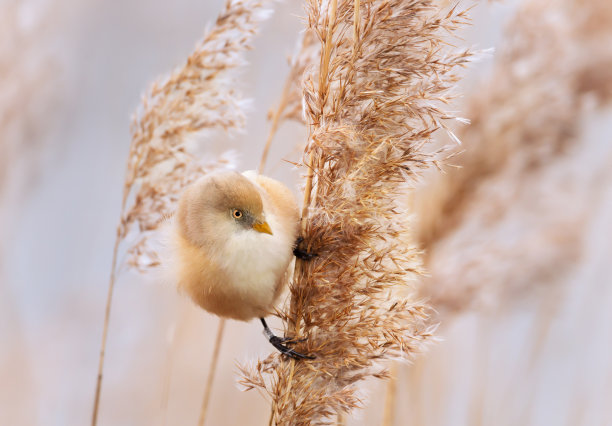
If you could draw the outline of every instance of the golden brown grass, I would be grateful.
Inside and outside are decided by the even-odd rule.
[[[128,250],[129,264],[143,269],[158,266],[159,260],[155,246],[149,243],[150,233],[158,229],[163,220],[173,213],[182,189],[203,174],[213,169],[227,166],[228,160],[223,158],[207,163],[202,160],[202,149],[200,145],[205,130],[214,129],[233,130],[240,129],[244,125],[243,98],[237,88],[236,69],[245,64],[244,55],[259,24],[268,14],[263,1],[247,0],[228,0],[222,13],[184,64],[162,81],[153,84],[142,101],[142,108],[133,119],[132,136],[122,200],[121,217],[114,249],[106,308],[92,421],[94,426],[97,422],[106,344],[114,284],[116,280],[119,246],[135,227],[136,237]]]
[[[337,414],[362,405],[356,385],[366,377],[387,377],[383,360],[408,356],[415,352],[430,335],[430,330],[425,324],[428,308],[410,295],[404,298],[396,288],[405,286],[419,270],[419,255],[406,238],[408,213],[397,202],[418,172],[435,160],[421,151],[436,129],[447,128],[446,120],[454,118],[439,107],[450,101],[449,90],[457,81],[456,68],[463,65],[470,55],[468,51],[454,52],[444,43],[445,37],[466,22],[466,14],[453,9],[442,13],[432,1],[359,1],[334,0],[327,2],[307,1],[308,26],[320,44],[320,60],[306,75],[303,85],[303,103],[310,134],[305,153],[307,176],[302,224],[304,247],[318,255],[310,262],[297,262],[288,308],[280,313],[288,334],[306,338],[297,350],[317,355],[315,360],[295,363],[273,354],[251,369],[243,368],[246,388],[260,388],[267,392],[273,403],[271,423],[296,425],[319,424],[335,420]]]
[[[387,383],[386,391],[383,414],[382,426],[393,426],[395,423],[395,416],[397,400],[397,385],[398,387],[397,379],[398,367],[396,362],[390,369],[390,377]]]
[[[302,77],[308,67],[312,65],[319,52],[317,43],[313,33],[307,30],[300,35],[297,52],[290,58],[289,63],[290,68],[284,84],[281,96],[277,106],[269,112],[270,129],[266,140],[258,169],[258,173],[263,173],[272,141],[277,132],[280,125],[284,120],[290,119],[302,122],[304,118],[302,114],[301,92],[300,90]]]
[[[205,422],[211,395],[212,394],[215,372],[216,374],[218,360],[225,327],[225,318],[220,318],[214,345],[214,350],[209,371],[199,417],[198,426],[203,426]]]

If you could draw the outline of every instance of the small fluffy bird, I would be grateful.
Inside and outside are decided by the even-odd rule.
[[[176,258],[179,288],[188,294],[197,305],[218,316],[245,321],[260,317],[267,338],[281,353],[294,358],[312,358],[285,346],[293,340],[276,336],[271,332],[264,319],[271,312],[287,280],[288,268],[294,254],[299,255],[294,249],[298,235],[299,212],[297,204],[290,190],[280,182],[252,171],[243,172],[224,171],[211,173],[201,178],[185,190],[180,199],[175,222]]]

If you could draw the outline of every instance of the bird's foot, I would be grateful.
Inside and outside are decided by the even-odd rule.
[[[317,254],[315,253],[310,253],[309,251],[305,250],[300,247],[301,244],[304,240],[304,238],[300,236],[297,240],[293,252],[294,256],[298,258],[299,259],[306,261],[310,260],[317,256]]]
[[[269,339],[272,344],[278,343],[281,344],[287,344],[289,345],[304,342],[308,339],[304,338],[300,339],[296,339],[292,337],[281,337],[274,335],[272,335]],[[264,334],[268,335],[266,333],[264,330]]]
[[[277,336],[273,336],[269,340],[272,345],[284,355],[292,358],[297,360],[304,359],[315,359],[315,357],[311,355],[301,354],[303,353],[298,352],[282,343],[281,342],[287,339],[284,338],[280,338]],[[295,343],[298,341],[290,340],[286,342],[289,344]]]
[[[304,359],[315,359],[315,357],[311,355],[306,355],[296,351],[285,345],[293,344],[305,341],[307,339],[298,339],[285,337],[281,337],[274,335],[263,318],[260,319],[264,327],[264,334],[268,339],[271,344],[284,355],[292,358],[297,360]]]

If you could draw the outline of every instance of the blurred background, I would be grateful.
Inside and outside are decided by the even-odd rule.
[[[349,425],[612,425],[612,129],[612,7],[607,0],[479,2],[472,12],[473,25],[462,32],[464,45],[494,49],[468,68],[458,91],[464,94],[456,107],[473,125],[457,129],[465,152],[451,161],[463,167],[427,173],[409,201],[415,208],[415,234],[423,249],[427,272],[421,291],[437,312],[439,341],[411,363],[390,366],[396,378],[392,383],[370,382],[362,389],[367,408],[344,420]],[[119,3],[94,0],[2,0],[0,7],[0,425],[80,425],[90,423],[109,274],[130,139],[129,121],[149,83],[182,63],[223,6],[223,0],[189,1],[130,0]],[[191,425],[197,422],[219,319],[200,310],[154,275],[122,271],[116,285],[110,325],[99,421],[101,425]],[[275,12],[255,41],[241,89],[252,99],[245,133],[230,139],[209,140],[211,155],[235,149],[240,170],[257,168],[268,129],[267,110],[277,102],[288,68],[286,58],[294,51],[302,14],[299,1],[275,3]],[[254,360],[272,351],[257,323],[227,322],[207,425],[267,424],[270,407],[262,395],[238,389],[236,362]],[[266,173],[290,184],[298,195],[300,172],[284,160],[299,161],[306,130],[290,121],[276,135]]]

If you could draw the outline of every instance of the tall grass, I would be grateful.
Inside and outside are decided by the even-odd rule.
[[[450,101],[449,90],[458,80],[455,70],[469,60],[469,50],[454,52],[445,44],[445,37],[467,22],[466,13],[454,9],[441,12],[432,1],[360,1],[332,0],[328,2],[306,1],[308,26],[320,43],[320,58],[305,77],[303,84],[303,103],[310,134],[304,157],[307,173],[302,220],[303,247],[318,255],[309,262],[297,262],[288,308],[280,312],[288,334],[306,339],[297,349],[317,356],[315,360],[297,363],[274,354],[251,368],[243,367],[245,386],[264,389],[272,399],[272,423],[298,425],[319,424],[361,405],[357,383],[368,377],[387,377],[383,360],[412,355],[432,332],[425,324],[428,308],[406,292],[400,292],[420,269],[419,253],[410,244],[407,234],[409,213],[397,202],[420,171],[436,160],[422,149],[437,129],[447,129],[446,121],[455,118],[440,107]]]

